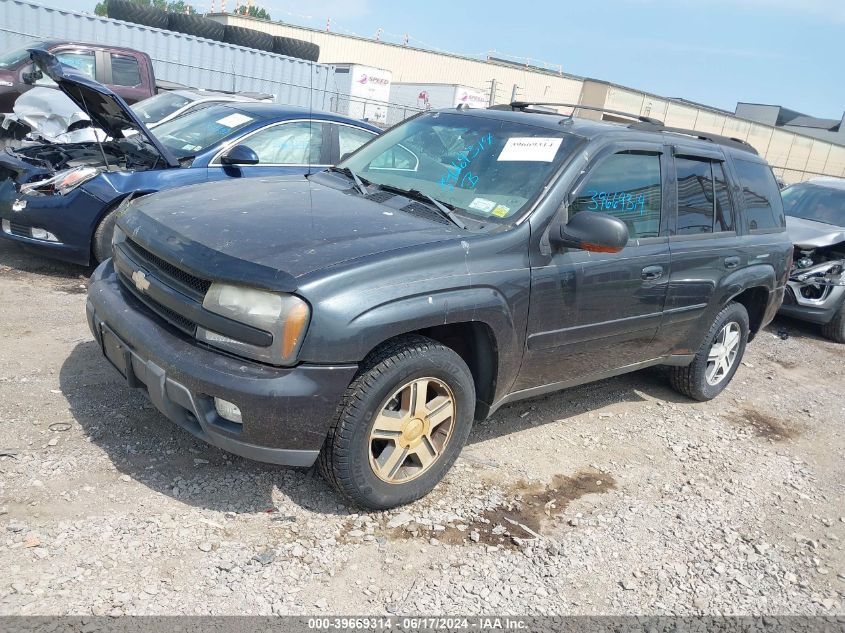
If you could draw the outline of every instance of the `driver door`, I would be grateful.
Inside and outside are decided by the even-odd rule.
[[[666,221],[669,202],[665,194],[668,169],[666,149],[659,144],[638,143],[631,145],[617,144],[600,152],[569,194],[568,214],[598,212],[614,215],[625,222],[629,230],[629,244],[619,253],[603,253],[569,249],[555,250],[531,263],[531,298],[525,356],[520,375],[514,387],[515,391],[575,380],[585,376],[599,374],[648,360],[654,354],[654,340],[660,324],[667,293],[670,260]]]
[[[208,172],[210,180],[231,178],[294,174],[306,174],[322,170],[331,165],[331,149],[330,134],[325,123],[317,120],[301,120],[276,123],[245,135],[228,143],[214,158],[209,165]],[[255,165],[231,166],[222,164],[221,159],[228,149],[236,145],[245,145],[254,150],[259,159],[259,163]]]

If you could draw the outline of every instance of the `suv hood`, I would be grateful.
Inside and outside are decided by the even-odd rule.
[[[396,207],[372,201],[358,194],[352,194],[297,176],[207,183],[179,188],[136,200],[117,223],[132,239],[152,251],[163,255],[189,272],[202,278],[290,292],[298,288],[296,277],[348,261],[396,250],[458,238],[469,233],[451,224],[442,224],[414,216],[400,209],[409,202],[400,196],[395,197]]]
[[[138,118],[121,97],[103,85],[90,79],[73,68],[63,64],[54,56],[46,50],[34,48],[29,50],[31,58],[40,71],[52,79],[65,94],[80,108],[111,138],[125,138],[124,130],[132,129],[143,135],[160,155],[166,164],[171,167],[178,167],[179,163],[173,154],[167,149],[160,142]]]
[[[834,245],[840,242],[845,242],[845,227],[840,227],[833,225],[795,217],[787,216],[786,220],[787,232],[794,245],[803,248],[822,248]]]

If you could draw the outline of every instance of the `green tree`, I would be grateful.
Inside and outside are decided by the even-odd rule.
[[[183,13],[187,12],[191,14],[196,14],[197,12],[191,5],[182,0],[173,1],[163,0],[131,0],[135,3],[147,7],[152,7],[172,12]],[[97,3],[94,10],[95,15],[107,16],[107,0],[106,0]]]
[[[254,6],[240,6],[237,13],[251,17],[263,19],[270,20],[271,18],[270,14],[263,8]]]

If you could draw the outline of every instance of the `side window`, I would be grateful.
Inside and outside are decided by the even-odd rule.
[[[298,122],[278,125],[264,129],[245,140],[244,144],[253,149],[259,157],[259,165],[297,165],[320,164],[323,126],[320,122]]]
[[[713,232],[714,218],[714,193],[711,164],[709,160],[699,160],[684,158],[676,158],[675,163],[677,178],[678,200],[677,223],[676,234],[681,235],[691,235]]]
[[[339,155],[341,158],[346,154],[352,153],[365,143],[375,137],[375,134],[372,132],[352,127],[342,125],[338,125]]]
[[[713,163],[715,194],[716,213],[714,231],[735,231],[734,215],[723,164],[721,163]]]
[[[55,55],[60,62],[76,69],[91,79],[95,79],[96,69],[95,53],[92,51],[84,51],[75,52],[68,51],[64,52],[60,52]]]
[[[662,200],[660,158],[658,154],[634,153],[618,153],[608,158],[593,169],[579,189],[578,194],[570,206],[570,215],[584,211],[602,212],[616,216],[627,224],[630,239],[653,237],[659,236]]]
[[[112,80],[113,85],[125,86],[129,87],[141,84],[140,68],[137,60],[134,56],[112,53],[111,52]]]
[[[737,159],[734,162],[738,174],[746,209],[746,220],[749,230],[760,230],[785,227],[785,222],[782,198],[771,168],[766,164]]]

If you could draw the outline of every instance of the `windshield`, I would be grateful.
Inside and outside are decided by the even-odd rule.
[[[147,126],[156,123],[192,101],[188,98],[172,92],[166,92],[151,97],[135,104],[130,107]]]
[[[845,190],[826,187],[809,184],[798,184],[789,187],[782,192],[785,214],[789,216],[840,226],[845,226]]]
[[[153,130],[154,135],[179,159],[197,155],[255,121],[257,117],[225,105],[218,105],[186,114],[161,124]]]
[[[41,43],[33,42],[26,47],[0,53],[0,68],[14,68],[16,67],[25,61],[29,60],[29,55],[28,48],[37,48],[41,46]]]
[[[451,206],[458,212],[478,219],[504,221],[516,218],[538,195],[573,147],[579,142],[579,138],[559,130],[478,115],[439,112],[420,116],[392,129],[369,143],[340,164],[339,168],[348,168],[370,183],[408,190],[417,190]]]

